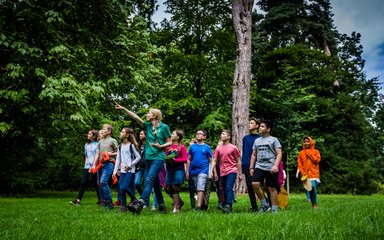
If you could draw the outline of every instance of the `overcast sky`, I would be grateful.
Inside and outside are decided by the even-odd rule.
[[[363,57],[366,61],[365,66],[365,72],[368,78],[379,77],[382,89],[384,86],[384,0],[331,0],[332,11],[334,15],[334,24],[339,32],[340,33],[344,33],[349,35],[354,31],[361,34],[361,42],[364,50]],[[155,22],[160,22],[165,16],[164,12],[165,8],[162,4],[165,0],[158,0],[159,7],[159,11],[155,14],[154,19]]]

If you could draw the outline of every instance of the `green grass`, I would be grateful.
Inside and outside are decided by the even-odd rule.
[[[237,195],[238,203],[234,204],[234,213],[226,216],[216,209],[217,198],[216,194],[212,194],[210,208],[207,212],[200,213],[191,211],[188,200],[180,213],[175,215],[169,211],[165,216],[145,208],[139,217],[128,212],[120,213],[117,208],[113,210],[105,210],[95,205],[96,199],[93,193],[87,191],[80,207],[69,206],[68,202],[73,199],[76,193],[62,192],[40,192],[36,197],[24,198],[0,198],[0,239],[129,239],[371,239],[384,239],[384,196],[319,195],[319,206],[318,210],[312,210],[310,204],[306,202],[304,194],[291,194],[288,209],[275,215],[269,213],[261,214],[248,212],[248,197],[244,195]],[[169,197],[167,200],[168,210],[171,210]],[[188,199],[187,193],[183,194],[183,199]]]

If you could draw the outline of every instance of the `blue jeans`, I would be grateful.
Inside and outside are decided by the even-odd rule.
[[[124,206],[128,205],[127,204],[126,197],[126,193],[131,198],[131,202],[132,201],[136,199],[134,192],[132,190],[133,185],[134,173],[133,173],[127,172],[129,173],[120,173],[119,186],[122,204]]]
[[[134,185],[140,195],[142,194],[143,190],[141,184],[141,178],[142,178],[144,174],[144,170],[146,169],[141,168],[136,172],[134,181]],[[144,178],[145,180],[145,177]]]
[[[107,163],[103,163],[101,171],[100,186],[101,198],[106,201],[108,202],[112,202],[112,196],[108,182],[112,175],[114,168],[114,163],[112,162],[105,162]]]
[[[223,188],[225,199],[225,205],[232,207],[232,204],[234,196],[233,188],[237,177],[237,173],[229,173],[228,175],[224,176],[221,177]]]
[[[179,168],[181,167],[175,168],[171,168],[167,169],[166,182],[166,186],[174,185],[179,186],[183,185],[185,173],[184,168]]]
[[[158,174],[164,167],[164,160],[146,160],[147,171],[147,175],[145,180],[143,193],[142,193],[140,197],[144,202],[145,203],[149,203],[150,194],[151,194],[153,188],[155,193],[156,199],[158,204],[164,204],[164,200],[160,185]]]

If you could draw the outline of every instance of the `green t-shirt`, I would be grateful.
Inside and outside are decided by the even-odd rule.
[[[102,153],[105,152],[117,152],[118,145],[117,141],[113,138],[111,137],[107,137],[107,138],[99,140],[97,148],[99,151],[99,160],[103,159],[102,158]],[[112,157],[111,155],[110,160],[111,162],[117,158],[114,156]]]
[[[151,122],[144,121],[144,128],[146,132],[146,144],[145,159],[148,160],[164,160],[165,156],[165,149],[159,149],[152,146],[151,147],[151,143],[155,143],[157,142],[161,145],[165,143],[168,138],[171,137],[171,132],[169,126],[161,122],[158,125],[156,129],[154,129]]]

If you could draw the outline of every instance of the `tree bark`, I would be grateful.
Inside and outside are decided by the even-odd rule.
[[[251,60],[252,20],[252,11],[254,0],[232,0],[232,16],[234,29],[236,37],[236,64],[233,82],[233,91],[232,98],[233,102],[232,117],[232,143],[237,146],[240,151],[242,150],[242,138],[248,133],[249,111],[250,86],[251,70]],[[236,184],[236,189],[242,192],[247,188],[242,185],[245,185],[245,181]]]

